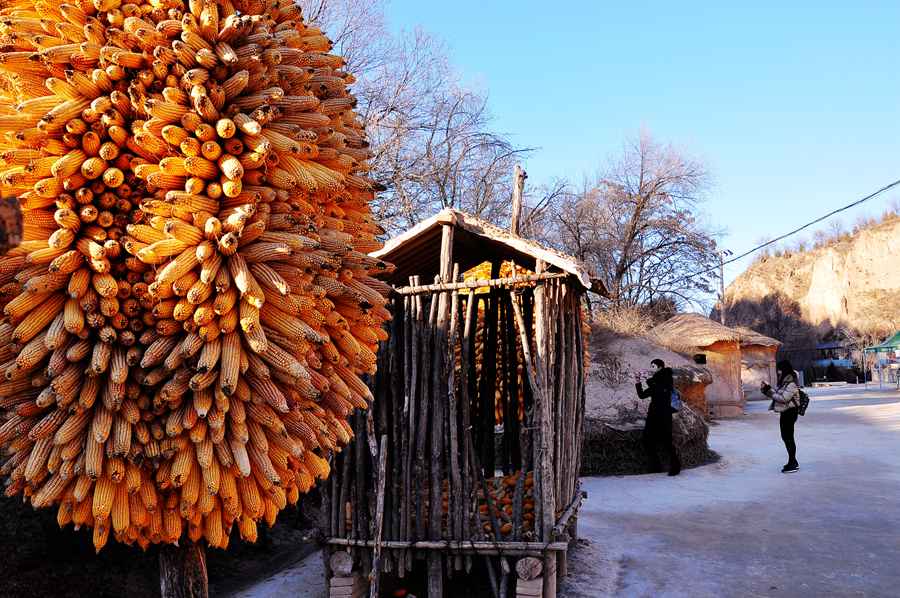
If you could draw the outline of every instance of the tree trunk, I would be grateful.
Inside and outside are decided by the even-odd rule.
[[[23,225],[22,220],[22,215],[16,198],[5,198],[0,201],[0,252],[4,252],[19,245],[21,238]]]
[[[206,558],[203,546],[186,540],[180,546],[168,545],[162,546],[159,554],[161,598],[209,598]]]

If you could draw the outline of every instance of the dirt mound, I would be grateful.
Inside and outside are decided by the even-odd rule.
[[[661,359],[673,369],[676,384],[687,404],[673,419],[673,434],[685,468],[706,463],[715,457],[707,447],[708,427],[705,420],[706,406],[703,390],[712,380],[708,370],[695,364],[686,357],[663,348],[642,337],[621,336],[604,331],[595,331],[591,337],[591,360],[586,387],[587,398],[581,475],[617,475],[643,473],[647,471],[647,465],[641,442],[641,434],[650,400],[638,399],[634,385],[634,374],[649,376],[650,360]]]
[[[616,423],[595,419],[585,419],[584,448],[581,471],[581,475],[622,475],[647,473],[649,469],[641,440],[643,425],[643,419],[625,423]],[[709,463],[715,460],[718,456],[708,448],[708,424],[688,406],[684,406],[681,412],[673,416],[673,436],[684,469]],[[660,455],[664,465],[668,456]]]

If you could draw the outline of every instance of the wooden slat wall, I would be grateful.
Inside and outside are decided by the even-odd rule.
[[[371,411],[353,416],[355,443],[336,456],[324,503],[329,537],[352,541],[380,540],[402,544],[378,549],[380,570],[404,576],[424,557],[432,580],[457,571],[471,571],[474,558],[483,558],[498,597],[510,586],[509,573],[513,565],[503,547],[524,541],[549,543],[558,541],[552,530],[561,514],[576,500],[584,404],[584,341],[582,332],[581,295],[566,279],[550,279],[523,289],[498,288],[486,295],[457,290],[392,297],[390,338],[378,354],[378,375],[371,381],[376,401]],[[509,474],[519,468],[535,472],[535,530],[525,535],[522,522],[524,474],[516,481],[513,502],[513,532],[507,537],[500,536],[497,520],[486,530],[479,517],[478,492],[489,498],[485,479],[495,476],[495,466]],[[438,550],[416,555],[401,543],[443,540],[497,542],[494,556]],[[494,456],[495,388],[498,384],[503,407],[505,439]],[[519,393],[517,368],[527,365],[519,342],[524,334],[536,374]],[[366,547],[346,547],[365,570],[371,569],[373,549]],[[380,453],[385,453],[384,501],[376,501]],[[475,368],[476,341],[493,360]],[[429,283],[412,276],[409,285]],[[525,420],[518,419],[520,396]],[[374,528],[374,521],[381,521],[380,534]],[[478,326],[479,308],[485,321]],[[446,278],[457,279],[458,269]]]

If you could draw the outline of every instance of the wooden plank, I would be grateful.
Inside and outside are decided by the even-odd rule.
[[[539,577],[529,580],[518,580],[516,591],[517,598],[539,598],[543,596],[543,578]]]
[[[361,585],[361,577],[357,574],[351,574],[350,576],[340,577],[336,576],[331,579],[330,588],[336,588],[351,587]]]

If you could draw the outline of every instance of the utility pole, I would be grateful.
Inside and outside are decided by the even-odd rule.
[[[720,309],[720,319],[722,326],[726,325],[725,310],[726,312],[725,298],[724,269],[725,257],[733,255],[731,251],[724,249],[718,251],[720,262],[720,293],[719,297]]]
[[[510,228],[510,232],[517,237],[520,233],[520,223],[523,204],[524,184],[528,174],[523,170],[519,164],[515,164],[514,171],[512,197],[512,211]]]

